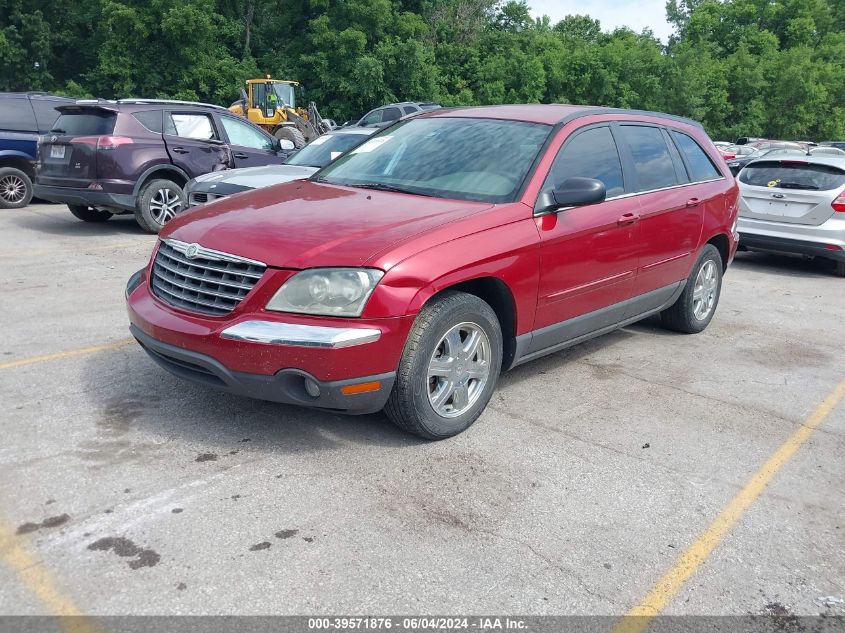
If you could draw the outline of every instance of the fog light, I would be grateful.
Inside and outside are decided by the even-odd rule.
[[[305,378],[304,385],[306,393],[310,396],[314,398],[318,398],[321,392],[319,386],[316,381],[310,378]]]

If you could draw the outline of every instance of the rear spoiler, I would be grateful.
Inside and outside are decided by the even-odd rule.
[[[62,113],[90,109],[97,109],[115,113],[118,111],[117,102],[104,100],[95,100],[78,100],[73,103],[57,106],[55,109]]]

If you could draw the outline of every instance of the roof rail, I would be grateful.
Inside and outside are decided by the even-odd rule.
[[[174,105],[195,106],[208,107],[217,109],[226,110],[226,108],[218,105],[200,102],[180,100],[157,99],[133,98],[118,99],[117,104],[167,104]]]

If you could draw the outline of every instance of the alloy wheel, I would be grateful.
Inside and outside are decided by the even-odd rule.
[[[26,185],[21,177],[14,175],[5,175],[0,181],[0,197],[6,202],[10,204],[18,204],[23,201],[26,195]]]
[[[441,338],[430,360],[427,375],[429,402],[436,413],[445,418],[452,418],[460,416],[472,407],[481,395],[490,377],[492,355],[488,336],[478,324],[465,322],[454,326]]]
[[[155,222],[162,226],[172,219],[178,213],[183,209],[184,204],[180,196],[175,193],[171,188],[161,188],[156,191],[152,197],[149,204],[150,214]]]
[[[706,261],[699,271],[694,284],[693,293],[693,315],[700,321],[706,319],[715,305],[718,287],[718,273],[716,268],[716,264],[712,259]]]

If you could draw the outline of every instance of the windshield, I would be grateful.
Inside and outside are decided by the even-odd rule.
[[[496,203],[514,201],[552,126],[541,124],[499,120],[439,117],[422,119],[411,119],[393,126],[371,138],[315,175],[313,179],[334,184],[391,190],[430,196]]]
[[[272,83],[272,88],[280,104],[283,103],[293,108],[296,108],[295,97],[295,88],[292,84],[276,83]]]
[[[361,143],[369,137],[363,134],[337,134],[321,135],[288,159],[286,163],[292,165],[306,166],[322,168],[341,155]]]

